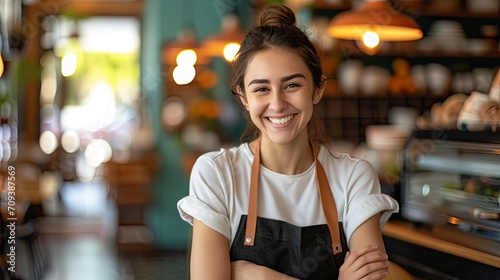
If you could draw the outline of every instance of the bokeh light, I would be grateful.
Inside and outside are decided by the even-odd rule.
[[[44,131],[40,136],[39,141],[39,145],[42,151],[46,154],[51,154],[56,150],[58,145],[58,141],[57,137],[54,132],[48,131]]]
[[[170,97],[165,101],[162,113],[162,118],[164,126],[169,130],[172,130],[176,128],[185,120],[186,116],[186,110],[184,102],[180,98],[176,97]]]
[[[176,84],[180,85],[184,85],[188,84],[193,81],[194,78],[196,74],[196,71],[193,65],[178,65],[174,68],[173,73],[173,78]]]
[[[80,147],[80,138],[77,132],[76,132],[72,130],[68,130],[63,133],[61,137],[61,145],[64,150],[69,153],[73,153],[77,151]]]
[[[84,156],[86,161],[88,165],[94,168],[99,167],[101,164],[110,160],[112,156],[112,149],[109,143],[102,139],[92,139],[86,147],[84,152]]]
[[[76,70],[77,64],[77,57],[75,53],[68,53],[62,58],[61,67],[61,73],[64,77],[68,77],[74,74]]]
[[[236,43],[228,43],[224,48],[223,53],[224,57],[227,61],[232,62],[235,58],[240,48],[240,44]]]
[[[197,56],[196,52],[192,49],[185,49],[178,53],[176,60],[177,65],[186,65],[193,66],[195,65],[197,60]]]
[[[93,180],[96,174],[96,168],[89,165],[87,161],[85,156],[79,156],[76,161],[75,167],[76,171],[75,169],[76,174],[80,181],[89,181]]]

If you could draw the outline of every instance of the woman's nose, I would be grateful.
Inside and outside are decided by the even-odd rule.
[[[276,112],[280,112],[284,110],[286,108],[287,104],[286,97],[284,93],[280,90],[278,90],[273,92],[271,100],[269,105],[270,109],[271,109]]]

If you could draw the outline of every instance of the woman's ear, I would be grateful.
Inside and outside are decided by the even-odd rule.
[[[317,104],[321,99],[323,95],[326,85],[326,77],[324,76],[322,76],[321,83],[319,87],[316,87],[313,98],[313,104]]]
[[[240,86],[238,86],[236,90],[241,102],[242,102],[243,106],[248,110],[248,104],[246,96],[242,90]]]

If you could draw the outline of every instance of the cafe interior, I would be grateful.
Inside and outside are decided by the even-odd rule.
[[[99,0],[0,0],[0,100],[1,272],[0,279],[93,280],[124,279],[189,279],[190,225],[181,219],[176,203],[189,193],[189,175],[196,158],[206,152],[239,145],[245,125],[241,106],[228,89],[231,65],[245,31],[256,24],[260,10],[277,2],[289,6],[320,48],[324,74],[329,78],[322,101],[313,108],[322,121],[333,149],[370,161],[379,176],[382,192],[394,197],[401,208],[381,229],[391,264],[389,279],[500,279],[500,71],[500,0]]]

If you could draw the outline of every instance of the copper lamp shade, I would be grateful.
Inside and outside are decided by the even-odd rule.
[[[223,57],[224,48],[231,43],[235,43],[239,44],[244,36],[240,25],[239,18],[235,15],[229,14],[224,16],[222,20],[222,26],[220,32],[209,37],[203,42],[202,47],[205,54],[212,57]]]
[[[203,65],[208,63],[208,57],[204,53],[202,48],[197,41],[195,32],[190,28],[185,28],[179,32],[176,40],[168,43],[163,47],[162,54],[162,60],[165,65],[176,65],[176,59],[180,52],[184,50],[191,49],[195,51],[197,55],[197,59],[196,64],[200,64]]]
[[[347,11],[339,14],[332,19],[327,29],[327,33],[334,38],[352,40],[359,40],[365,32],[370,31],[377,33],[381,41],[408,41],[421,39],[423,34],[418,25],[413,19],[392,8],[388,1],[384,0],[366,0],[360,9],[356,10]]]

